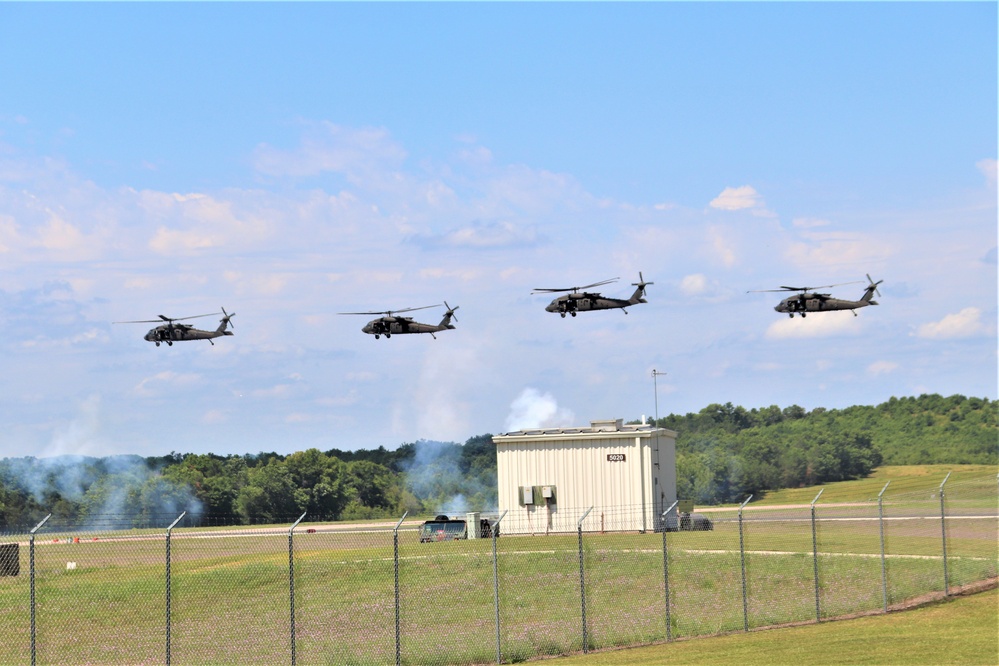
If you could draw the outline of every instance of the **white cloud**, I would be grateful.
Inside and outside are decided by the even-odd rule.
[[[785,258],[797,267],[811,271],[817,267],[824,266],[836,267],[845,266],[876,266],[884,263],[894,252],[890,244],[878,242],[867,234],[860,232],[803,232],[801,236],[802,240],[788,245],[784,253]]]
[[[818,338],[834,336],[844,334],[858,334],[861,329],[860,317],[854,317],[850,311],[831,311],[833,312],[813,313],[807,317],[781,318],[769,326],[764,337],[771,339]]]
[[[808,229],[830,225],[829,221],[817,218],[805,218],[795,218],[792,222],[792,226],[801,229]]]
[[[572,426],[575,416],[571,410],[559,407],[555,398],[549,393],[542,393],[536,389],[529,387],[524,389],[511,405],[510,412],[505,422],[506,432],[535,428]]]
[[[702,274],[694,274],[683,277],[680,286],[681,291],[686,295],[692,296],[702,294],[707,290],[707,278]]]
[[[399,169],[407,155],[401,145],[391,139],[389,131],[383,128],[349,128],[326,122],[307,124],[299,146],[292,150],[281,150],[266,144],[260,144],[255,151],[254,165],[259,172],[272,176],[308,177],[327,172],[341,173],[357,184],[363,175],[370,176],[378,171]]]
[[[195,373],[178,373],[171,371],[164,371],[142,380],[134,387],[133,392],[137,395],[145,397],[150,397],[158,395],[164,388],[168,389],[172,387],[189,387],[198,383],[200,379],[200,375]]]
[[[981,319],[982,311],[975,307],[967,307],[956,313],[947,315],[939,321],[926,323],[919,326],[916,333],[918,337],[933,339],[948,339],[973,337],[986,334],[990,331],[990,327]]]
[[[736,264],[736,257],[732,240],[726,233],[725,229],[720,227],[711,227],[708,231],[708,235],[714,255],[725,266],[730,268]]]
[[[710,207],[712,208],[731,211],[757,207],[762,204],[761,197],[753,187],[747,185],[739,187],[726,187],[720,195],[710,202]]]
[[[898,363],[887,361],[877,361],[867,366],[867,373],[876,376],[893,372],[898,369],[899,365]]]
[[[997,159],[984,159],[977,162],[976,166],[983,175],[985,176],[987,185],[991,190],[995,190],[997,187]]]

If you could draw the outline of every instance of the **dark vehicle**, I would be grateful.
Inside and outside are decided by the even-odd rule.
[[[445,515],[438,515],[434,519],[424,522],[419,531],[419,539],[421,543],[454,540],[462,540],[470,538],[468,534],[468,522],[464,519],[453,519]],[[479,519],[478,524],[478,533],[471,538],[493,538],[493,525],[486,519]],[[495,535],[499,536],[498,527]]]
[[[698,513],[679,512],[679,514],[671,514],[666,516],[664,520],[664,527],[666,532],[687,531],[708,531],[713,530],[713,523],[708,517]]]

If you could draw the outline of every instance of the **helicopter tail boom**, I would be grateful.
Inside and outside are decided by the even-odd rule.
[[[224,316],[220,321],[220,323],[215,332],[221,335],[230,336],[234,335],[233,331],[227,330],[227,326],[231,326],[231,318],[235,316],[236,313],[228,313],[222,308]]]
[[[637,287],[635,291],[629,299],[629,304],[648,303],[644,297],[645,286],[655,284],[652,282],[645,282],[641,272],[639,273],[639,282],[632,285]]]
[[[877,292],[880,297],[880,294],[876,287],[884,281],[880,280],[876,282],[873,281],[869,274],[867,274],[869,284],[860,300],[870,305],[878,305],[878,303],[872,299],[875,292]]]

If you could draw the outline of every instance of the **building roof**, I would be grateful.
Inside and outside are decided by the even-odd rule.
[[[591,421],[590,426],[526,429],[493,436],[494,442],[498,442],[506,438],[512,439],[533,438],[571,438],[575,436],[591,437],[596,436],[604,437],[639,436],[650,436],[656,433],[675,438],[677,433],[668,429],[658,428],[651,424],[644,423],[638,424],[624,424],[622,419],[614,420],[597,420]]]

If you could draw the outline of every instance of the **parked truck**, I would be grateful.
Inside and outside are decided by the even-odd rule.
[[[447,515],[438,515],[432,520],[428,520],[421,525],[419,533],[420,543],[481,538],[492,538],[494,528],[499,537],[498,525],[494,525],[488,519],[482,518],[476,513],[470,513],[464,518],[452,518]],[[472,533],[468,533],[470,523],[472,527]]]

